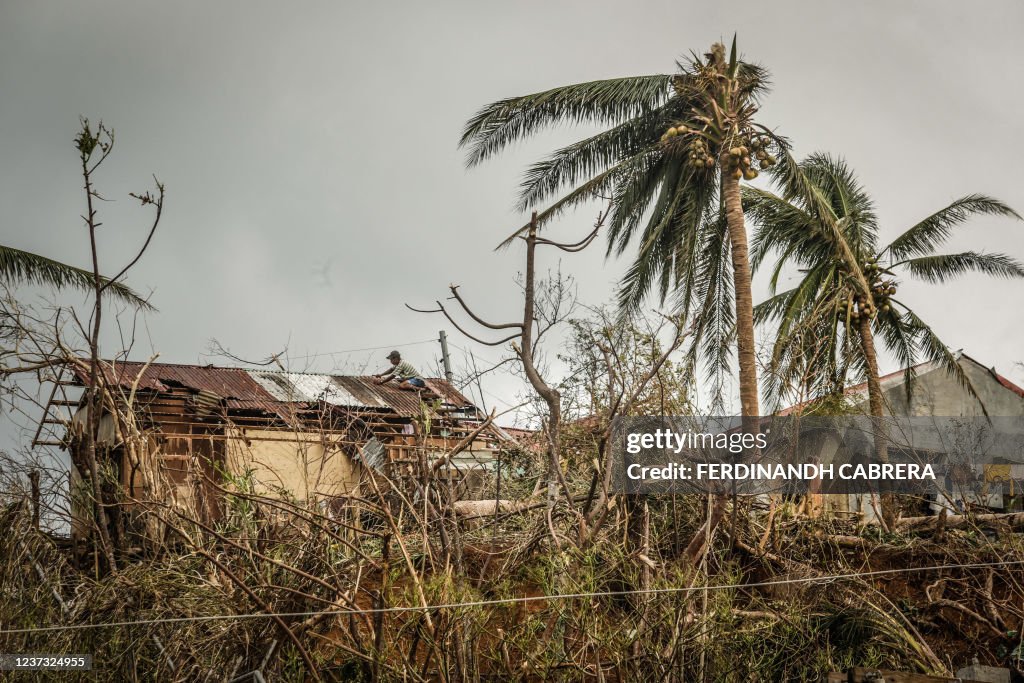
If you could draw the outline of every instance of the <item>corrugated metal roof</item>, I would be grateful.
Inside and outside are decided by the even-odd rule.
[[[110,362],[104,361],[100,365],[109,383],[128,389],[138,378],[138,387],[143,390],[166,391],[174,386],[183,386],[194,390],[211,392],[223,398],[263,401],[275,401],[274,397],[265,391],[244,369],[207,366],[152,363],[148,365],[136,362]],[[75,367],[77,379],[84,384],[88,381],[88,369]]]
[[[194,391],[210,392],[224,398],[228,407],[244,410],[256,410],[286,416],[290,411],[288,404],[325,402],[338,406],[389,410],[407,417],[421,414],[420,393],[398,389],[395,383],[378,384],[373,377],[280,372],[179,364],[124,362],[109,363],[105,361],[101,364],[108,383],[127,389],[138,379],[139,390],[166,391],[175,386],[182,386]],[[425,380],[429,388],[450,406],[475,409],[471,403],[446,380],[432,378]],[[76,366],[75,372],[78,383],[88,383],[88,370]]]
[[[1007,378],[997,373],[993,369],[993,373],[997,381],[1006,388],[1012,391],[1023,398],[1024,398],[1024,389],[1014,383]]]
[[[249,375],[277,400],[284,402],[312,402],[323,401],[333,405],[350,406],[370,406],[365,402],[355,397],[342,386],[335,382],[332,376],[326,375],[280,372],[249,371]],[[374,403],[373,407],[386,407]]]
[[[360,450],[359,459],[371,467],[378,470],[382,469],[386,460],[386,451],[384,446],[376,437],[372,437]]]

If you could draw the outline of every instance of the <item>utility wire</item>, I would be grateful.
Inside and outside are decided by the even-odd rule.
[[[353,353],[367,351],[380,350],[394,348],[400,348],[431,343],[437,343],[437,339],[432,338],[420,341],[395,344],[360,348],[309,354],[302,356],[287,356],[290,358],[308,358],[327,355],[338,355],[346,353]]]
[[[310,354],[295,356],[297,355],[286,354],[282,356],[282,360],[306,360],[306,359],[360,352],[387,349],[401,348],[429,343],[436,343],[437,339],[429,339],[420,341],[378,346],[333,351],[321,352]]]
[[[167,623],[182,623],[242,619],[329,616],[417,612],[470,607],[481,607],[545,601],[586,598],[685,593],[712,590],[755,588],[803,583],[831,582],[849,579],[940,570],[967,569],[1024,565],[1024,559],[994,562],[938,565],[922,567],[906,567],[872,571],[786,579],[740,584],[723,584],[708,586],[692,586],[671,588],[641,589],[547,595],[441,604],[417,607],[413,606],[351,610],[329,610],[302,612],[254,613],[165,618],[91,624],[83,624],[0,630],[0,635],[92,629],[97,628],[134,626]]]

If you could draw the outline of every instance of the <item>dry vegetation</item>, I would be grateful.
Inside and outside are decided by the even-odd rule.
[[[629,507],[615,502],[607,523],[584,543],[571,543],[579,520],[560,507],[552,520],[561,543],[555,544],[543,503],[533,510],[458,520],[436,508],[424,519],[424,506],[390,496],[346,500],[344,518],[363,520],[359,532],[302,505],[237,491],[226,497],[226,515],[213,527],[156,505],[140,514],[156,516],[173,532],[165,546],[131,550],[115,571],[96,571],[97,563],[73,555],[33,528],[28,495],[12,497],[0,518],[6,551],[0,563],[0,610],[4,630],[58,626],[52,630],[3,633],[0,648],[6,652],[94,653],[100,677],[110,680],[226,680],[258,669],[267,680],[584,680],[784,680],[820,680],[825,672],[855,665],[930,672],[950,671],[971,657],[1006,664],[1020,645],[1023,566],[950,567],[1023,560],[1020,538],[998,520],[986,528],[957,520],[956,528],[888,534],[834,520],[801,518],[784,502],[770,512],[742,499],[736,527],[724,521],[695,567],[685,549],[706,518],[703,496],[650,499]],[[641,516],[641,535],[631,540],[626,513]]]

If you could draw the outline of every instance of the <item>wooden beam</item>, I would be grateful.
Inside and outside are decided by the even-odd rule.
[[[842,674],[829,674],[829,682],[844,680],[850,683],[978,683],[980,682],[957,678],[911,673],[899,672],[862,667],[854,667],[849,670],[844,678],[833,679],[833,676],[842,676]]]
[[[1006,524],[1012,527],[1024,526],[1024,513],[986,513],[982,514],[963,515],[947,514],[945,518],[945,528],[955,528],[973,523],[978,525],[987,524]],[[936,525],[940,517],[939,515],[930,515],[932,516],[908,517],[897,520],[896,524],[897,528],[909,530],[927,528]]]

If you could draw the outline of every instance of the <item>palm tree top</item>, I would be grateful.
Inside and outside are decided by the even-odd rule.
[[[740,179],[752,180],[762,168],[789,169],[787,141],[756,121],[759,99],[768,89],[768,71],[740,58],[734,36],[731,49],[717,42],[702,56],[694,53],[677,63],[677,73],[598,80],[501,100],[484,107],[467,122],[459,144],[468,150],[466,164],[473,167],[513,143],[556,124],[597,124],[605,130],[557,150],[528,168],[520,185],[518,210],[539,210],[535,224],[542,225],[566,210],[597,198],[608,203],[607,238],[608,255],[624,253],[631,244],[637,251],[618,292],[621,312],[635,311],[653,290],[664,304],[671,293],[677,314],[695,317],[694,349],[703,348],[703,360],[718,370],[726,370],[734,322],[744,415],[756,415],[756,379],[747,241],[738,189]],[[525,225],[502,243],[503,247],[527,229]]]
[[[694,142],[705,135],[696,135],[708,123],[722,129],[722,106],[733,107],[741,118],[754,114],[759,96],[767,91],[768,75],[764,68],[738,59],[734,37],[732,53],[726,58],[724,45],[716,44],[702,59],[693,52],[688,60],[677,62],[678,73],[604,79],[559,87],[523,96],[503,99],[483,107],[466,123],[458,146],[468,149],[466,163],[470,168],[493,156],[511,144],[555,125],[597,124],[608,129],[560,149],[526,169],[515,208],[525,212],[539,207],[538,224],[543,224],[567,209],[599,197],[612,200],[612,214],[609,223],[609,253],[622,253],[636,234],[645,209],[656,203],[656,195],[665,182],[703,184],[711,173],[685,166]],[[694,133],[666,139],[663,134],[679,125]],[[681,207],[666,195],[663,208],[689,208],[691,213],[704,206]],[[733,137],[726,131],[718,130],[719,143]],[[732,103],[722,83],[733,83]],[[683,165],[682,173],[673,167]]]
[[[1002,201],[982,194],[967,194],[915,224],[884,246],[879,246],[878,221],[871,198],[842,159],[818,152],[799,162],[797,170],[805,180],[805,192],[785,191],[781,194],[745,187],[747,214],[760,226],[751,245],[751,259],[757,268],[774,255],[770,298],[756,308],[758,322],[776,321],[778,328],[771,358],[769,385],[781,399],[783,384],[808,370],[805,363],[810,357],[822,361],[812,385],[816,394],[838,391],[849,367],[864,373],[864,360],[850,336],[863,316],[905,369],[908,392],[919,353],[943,366],[969,390],[973,391],[953,355],[920,316],[898,296],[902,276],[939,284],[973,271],[1001,278],[1024,278],[1024,265],[1006,254],[971,251],[948,254],[936,254],[956,229],[978,215],[997,215],[1021,220],[1021,216]],[[778,294],[779,277],[786,263],[800,266],[803,276],[798,286]]]

